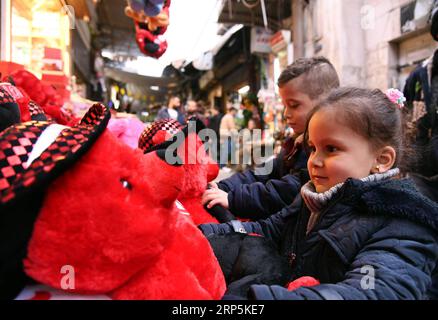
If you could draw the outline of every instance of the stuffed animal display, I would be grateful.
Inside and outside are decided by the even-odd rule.
[[[148,56],[150,56],[158,59],[166,52],[168,44],[163,35],[166,31],[169,24],[169,14],[170,0],[128,0],[128,5],[125,9],[125,14],[134,21],[136,33],[136,42],[141,52]]]
[[[21,118],[19,106],[16,101],[6,88],[10,87],[6,84],[1,83],[0,86],[0,131],[2,131],[8,127],[16,123],[19,123]]]
[[[63,100],[54,88],[48,84],[44,83],[33,74],[31,72],[24,70],[20,70],[11,74],[3,79],[4,82],[8,82],[15,86],[23,97],[14,96],[16,100],[20,105],[20,110],[25,111],[30,102],[32,108],[40,107],[47,118],[51,118],[58,123],[64,125],[73,125],[80,121],[63,109]],[[22,115],[22,121],[35,120],[42,120],[41,118],[37,119],[33,119]],[[42,114],[41,110],[38,114]]]
[[[45,112],[38,104],[31,100],[25,91],[15,86],[8,82],[0,83],[0,131],[2,131],[13,124],[32,120],[39,121],[46,121],[47,119]]]
[[[210,234],[207,237],[219,262],[227,284],[227,289],[226,294],[227,299],[242,298],[247,298],[249,292],[250,286],[255,284],[276,285],[285,287],[292,291],[304,286],[315,286],[320,284],[319,281],[311,277],[305,277],[294,279],[291,271],[291,267],[287,258],[279,254],[277,246],[270,240],[256,234],[249,234],[241,232],[235,232],[226,234]],[[200,226],[202,231],[204,226]]]
[[[286,286],[291,280],[290,266],[286,258],[279,255],[275,246],[271,241],[259,236],[235,232],[230,234],[214,234],[207,237],[221,266],[223,272],[228,285],[226,295],[245,297],[249,289],[251,284],[261,284]]]
[[[0,253],[0,298],[7,299],[16,297],[31,280],[52,289],[88,296],[104,295],[114,299],[220,299],[225,291],[225,282],[221,269],[207,240],[185,212],[177,207],[176,200],[180,195],[186,173],[183,166],[167,164],[165,150],[159,149],[145,154],[140,150],[134,150],[117,140],[106,128],[110,115],[106,107],[96,103],[80,122],[72,127],[45,121],[32,121],[13,125],[0,133]]]
[[[205,191],[209,182],[213,181],[217,176],[219,172],[219,168],[216,162],[211,159],[204,147],[204,142],[199,138],[199,133],[206,128],[202,121],[192,118],[184,128],[177,121],[170,119],[164,119],[155,122],[146,128],[139,138],[139,147],[146,153],[157,150],[168,150],[168,156],[173,147],[180,159],[185,174],[181,192],[178,199],[189,213],[195,224],[198,225],[204,223],[218,223],[217,219],[207,212],[201,202],[202,195]]]

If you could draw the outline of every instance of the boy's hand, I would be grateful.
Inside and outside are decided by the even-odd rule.
[[[217,184],[213,182],[209,184],[210,188],[210,189],[206,190],[203,195],[202,198],[202,204],[205,205],[208,203],[207,208],[209,209],[216,205],[220,205],[225,208],[229,209],[228,197],[228,193],[218,188]]]

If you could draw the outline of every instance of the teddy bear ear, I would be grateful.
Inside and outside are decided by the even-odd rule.
[[[182,127],[180,123],[174,120],[170,119],[161,119],[163,120],[158,120],[147,126],[140,136],[138,146],[145,154],[155,150],[164,149],[166,148],[158,145],[164,144],[168,136],[172,136],[178,132],[181,131]]]

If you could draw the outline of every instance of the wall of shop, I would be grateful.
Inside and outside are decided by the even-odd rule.
[[[304,55],[308,57],[318,55],[323,55],[330,59],[340,74],[342,84],[364,87],[375,87],[383,89],[394,86],[403,87],[405,80],[415,64],[431,56],[437,47],[437,43],[432,38],[429,33],[429,27],[424,25],[424,19],[411,29],[407,28],[402,16],[406,14],[406,10],[411,10],[415,7],[416,1],[406,0],[383,1],[379,0],[310,0],[304,11],[302,18],[305,32],[303,36],[304,46]]]
[[[40,76],[43,69],[47,69],[47,71],[61,71],[68,76],[71,74],[70,53],[70,20],[59,1],[53,0],[36,3],[33,1],[11,0],[11,9],[10,16],[12,28],[7,36],[11,46],[11,52],[10,61],[21,64],[27,69]],[[48,48],[60,50],[61,57],[46,56]]]
[[[5,61],[9,61],[11,54],[11,43],[10,39],[11,27],[11,0],[0,0],[0,56],[0,60]]]
[[[403,66],[410,65],[413,67],[417,63],[430,57],[437,47],[437,44],[430,35],[428,26],[423,27],[419,26],[414,30],[403,32],[402,17],[401,9],[405,10],[405,6],[415,2],[407,0],[385,1],[366,0],[364,4],[376,11],[373,13],[374,21],[365,32],[367,59],[367,64],[366,85],[379,87],[384,89],[393,86],[402,88],[407,77],[411,69]]]
[[[304,37],[304,56],[309,57],[318,55],[322,55],[328,58],[333,64],[337,70],[344,85],[363,86],[365,82],[366,74],[365,69],[366,61],[365,36],[361,26],[361,8],[363,5],[363,0],[333,0],[329,1],[319,0],[312,0],[304,9],[304,30],[306,30]]]

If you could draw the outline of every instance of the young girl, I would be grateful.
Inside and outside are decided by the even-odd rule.
[[[344,88],[335,90],[311,112],[307,125],[306,141],[310,151],[308,166],[311,181],[302,187],[301,194],[292,205],[266,220],[242,224],[246,232],[260,234],[276,243],[280,254],[288,258],[292,274],[291,281],[307,275],[316,279],[322,284],[312,287],[302,287],[291,292],[284,287],[253,283],[244,298],[264,299],[427,299],[434,286],[432,281],[438,258],[438,206],[420,194],[410,180],[398,178],[405,167],[406,153],[403,144],[403,137],[401,104],[404,97],[392,89],[388,96],[377,90]],[[204,225],[200,227],[204,234],[221,234],[233,232],[232,223],[217,225]]]

